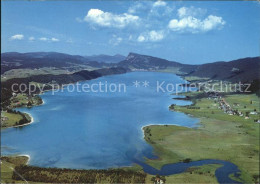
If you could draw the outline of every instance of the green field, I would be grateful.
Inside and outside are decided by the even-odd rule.
[[[23,116],[21,114],[17,113],[13,113],[2,111],[1,114],[1,118],[4,117],[8,118],[6,120],[5,118],[2,122],[1,120],[1,129],[9,127],[17,126],[17,122],[18,124],[20,120],[23,120]],[[31,119],[30,115],[26,113],[22,113],[25,117],[27,120],[28,123],[29,121],[30,123]]]
[[[8,107],[9,108],[11,109],[19,107],[31,107],[37,105],[39,105],[43,103],[42,99],[37,95],[30,97],[26,94],[22,93],[20,93],[10,98],[10,103]],[[3,128],[15,126],[17,125],[16,123],[23,119],[22,114],[24,114],[26,119],[30,121],[31,121],[31,117],[28,114],[24,113],[16,113],[13,111],[2,111],[1,114],[1,118],[3,118],[3,120],[1,122],[1,128]]]
[[[194,160],[211,159],[217,159],[229,161],[237,165],[241,171],[241,178],[245,183],[259,182],[259,124],[254,122],[255,115],[249,116],[249,119],[235,115],[229,115],[224,113],[213,100],[203,98],[195,102],[195,107],[200,107],[200,109],[188,109],[184,106],[175,106],[174,110],[186,113],[200,118],[200,126],[197,128],[189,128],[170,125],[159,126],[155,125],[144,127],[145,138],[155,149],[156,154],[159,155],[160,159],[154,160],[147,160],[147,163],[157,168],[159,168],[167,163],[174,163],[179,162],[187,158]],[[234,101],[242,106],[247,105],[246,110],[251,110],[257,107],[257,112],[259,112],[259,104],[258,97],[252,94],[250,95],[234,95],[226,96],[226,101]],[[203,174],[200,178],[204,178]],[[253,102],[251,105],[251,99]]]
[[[169,73],[178,74],[185,74],[185,73],[180,71],[181,68],[177,67],[168,67],[164,69],[159,69],[155,71],[160,72]]]
[[[1,126],[4,127],[10,127],[14,126],[16,122],[19,122],[22,118],[23,117],[19,114],[10,113],[6,112],[1,112],[1,117],[7,117],[8,119],[4,121],[1,122]]]
[[[187,183],[217,183],[217,180],[215,176],[215,170],[221,165],[213,164],[208,164],[210,165],[205,165],[197,167],[193,167],[189,168],[186,172],[178,174],[167,176],[165,177],[166,181],[166,183],[174,184]],[[152,183],[151,181],[152,175],[147,175],[146,182],[147,183]]]
[[[10,103],[9,108],[11,108],[11,109],[19,107],[28,106],[28,102],[30,102],[32,107],[33,106],[34,106],[42,104],[43,102],[42,100],[38,95],[32,96],[29,97],[28,95],[23,93],[20,93],[10,98]],[[37,85],[42,85],[38,83],[37,83]]]
[[[67,74],[71,74],[75,72],[83,70],[87,70],[91,71],[93,70],[100,69],[94,67],[83,65],[78,65],[74,64],[76,65],[69,68],[62,68],[48,67],[44,67],[37,69],[25,69],[27,68],[19,69],[14,69],[7,71],[3,74],[1,76],[1,81],[5,81],[14,78],[24,78],[29,77],[35,75],[43,75],[50,74],[54,75]]]
[[[12,183],[16,182],[12,179],[13,172],[15,167],[17,166],[26,164],[28,161],[28,157],[24,156],[13,156],[11,157],[1,157],[1,183]]]
[[[187,81],[193,82],[196,81],[200,81],[209,80],[209,78],[206,78],[194,76],[186,76],[183,78]]]

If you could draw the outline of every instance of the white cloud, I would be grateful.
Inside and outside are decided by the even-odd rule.
[[[192,6],[190,7],[182,7],[177,10],[177,13],[180,19],[181,18],[191,16],[195,17],[199,17],[205,15],[207,11],[208,10],[200,8],[196,8]]]
[[[138,42],[143,42],[147,39],[142,35],[140,35],[137,39]]]
[[[34,41],[35,39],[35,38],[31,36],[30,38],[29,36],[29,41]]]
[[[165,1],[159,0],[155,2],[151,5],[150,10],[148,16],[150,16],[150,17],[152,21],[154,17],[157,17],[161,19],[163,15],[164,16],[170,16],[173,11],[174,10],[174,6],[167,6],[167,3]]]
[[[133,4],[133,5],[128,8],[128,13],[132,14],[147,15],[148,18],[152,16],[156,16],[160,17],[163,16],[168,15],[173,11],[174,7],[175,6],[167,6],[167,5],[166,1],[160,0],[156,0],[158,1],[141,1],[143,2],[138,1]]]
[[[45,37],[42,37],[38,39],[41,41],[48,41],[49,39]]]
[[[17,34],[12,36],[11,35],[10,40],[20,40],[24,39],[24,35],[20,34]]]
[[[182,7],[178,9],[177,14],[179,18],[180,19],[173,19],[169,21],[168,28],[173,31],[184,32],[189,32],[193,33],[206,32],[215,29],[221,28],[225,23],[225,22],[222,17],[217,16],[213,15],[209,15],[209,16],[205,18],[205,13],[206,15],[207,10],[205,9],[192,7]]]
[[[159,41],[163,39],[164,38],[164,34],[163,31],[159,31],[157,32],[153,30],[154,31],[150,31],[149,36],[151,41]]]
[[[187,16],[186,15],[187,11],[187,8],[185,7],[181,7],[183,8],[179,8],[178,11],[178,16],[181,17]]]
[[[203,22],[203,30],[208,31],[213,29],[219,26],[221,26],[225,24],[225,22],[222,18],[222,17],[215,16],[213,15],[209,15]]]
[[[42,37],[38,39],[41,41],[52,42],[59,42],[60,40],[56,38],[53,37],[51,38]]]
[[[161,0],[156,1],[153,5],[153,7],[166,6],[167,4],[167,3]]]
[[[55,38],[51,38],[51,41],[54,42],[59,42],[59,39]]]
[[[108,27],[123,28],[128,25],[131,24],[137,24],[140,19],[138,16],[135,16],[127,13],[119,14],[114,14],[109,12],[105,12],[101,10],[97,9],[90,9],[84,19],[84,21],[100,26],[104,27]]]
[[[154,42],[159,41],[163,39],[164,39],[165,36],[164,31],[160,30],[162,31],[158,31],[152,30],[152,31],[145,33],[144,33],[140,35],[139,36],[137,39],[138,42],[145,42],[149,41]]]
[[[115,46],[119,45],[123,40],[122,38],[115,35],[113,35],[111,39],[110,38],[109,43]]]
[[[141,9],[141,11],[146,9],[148,7],[145,7],[142,3],[138,2],[136,2],[133,6],[129,7],[128,12],[128,13],[133,14],[134,14],[140,11]]]
[[[197,33],[202,32],[206,32],[212,30],[216,28],[219,28],[225,24],[225,21],[220,17],[212,15],[210,15],[203,20],[190,16],[184,17],[179,20],[177,19],[173,19],[169,22],[168,26],[172,31],[187,32]]]

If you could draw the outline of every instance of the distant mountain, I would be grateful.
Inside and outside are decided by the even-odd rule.
[[[87,56],[84,57],[90,60],[99,62],[108,63],[117,63],[124,60],[126,57],[122,55],[118,54],[113,56],[108,55],[104,55],[103,54],[99,55]]]
[[[139,70],[158,71],[171,72],[179,75],[188,76],[192,76],[220,80],[226,80],[234,82],[240,81],[243,82],[252,81],[256,79],[260,79],[260,58],[256,57],[239,59],[228,62],[218,62],[199,65],[190,65],[184,64],[174,61],[170,61],[159,58],[135,53],[131,53],[126,57],[119,55],[111,56],[101,55],[85,57],[77,55],[71,55],[54,52],[44,52],[24,53],[10,52],[1,54],[1,74],[11,69],[24,68],[56,67],[70,70],[77,68],[77,70],[72,71],[78,71],[82,70],[87,66],[98,68],[120,67],[134,71]],[[106,63],[109,62],[117,62],[119,63]]]
[[[96,61],[92,61],[84,57],[77,55],[72,55],[54,52],[39,52],[25,53],[10,52],[6,53],[2,53],[1,56],[1,74],[9,70],[14,69],[28,68],[31,69],[46,67],[52,67],[68,69],[69,70],[76,67],[89,66],[98,68],[103,66],[104,64],[100,63]]]
[[[118,66],[122,67],[126,67],[133,70],[164,70],[168,68],[172,69],[173,70],[178,74],[182,73],[186,74],[189,73],[197,68],[197,66],[196,65],[192,65],[182,64],[178,62],[173,61],[169,61],[164,59],[159,58],[135,53],[129,53],[125,60],[118,63]]]
[[[121,67],[126,67],[134,70],[138,69],[151,70],[164,70],[171,69],[175,73],[180,75],[189,76],[194,76],[203,78],[207,78],[221,80],[225,80],[235,82],[242,81],[240,82],[252,81],[256,79],[260,79],[260,57],[246,58],[240,59],[227,62],[218,62],[210,63],[199,65],[189,65],[154,57],[150,56],[142,55],[134,53],[129,53],[126,59],[117,65]]]
[[[171,62],[167,60],[155,57],[145,55],[141,55],[136,53],[129,53],[129,54],[125,59],[125,60],[120,62],[119,65],[127,66],[132,67],[139,69],[144,69],[153,67],[157,67],[164,68],[169,66],[173,66],[177,67],[182,65],[181,63],[175,62]]]
[[[227,62],[217,62],[199,65],[196,69],[188,74],[190,76],[206,77],[212,79],[222,80],[226,80],[234,82],[241,81],[245,82],[247,81],[251,81],[255,79],[260,79],[260,58],[258,57],[254,57],[250,58],[247,58],[239,59]]]
[[[43,84],[53,83],[61,85],[61,84],[65,84],[74,83],[76,82],[88,80],[95,79],[102,76],[126,73],[128,70],[124,68],[113,67],[111,68],[107,68],[99,69],[91,71],[84,70],[70,74],[66,74],[54,75],[50,74],[42,75],[36,75],[24,78],[15,78],[2,82],[1,80],[1,103],[7,103],[8,105],[8,100],[11,98],[12,94],[12,88],[13,84],[22,84],[27,86],[26,90],[27,89],[29,89],[30,83],[30,82],[45,83]],[[51,88],[51,86],[45,85],[44,90],[52,89]],[[39,89],[36,90],[35,93],[39,93]]]

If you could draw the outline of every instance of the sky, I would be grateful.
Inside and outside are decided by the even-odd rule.
[[[31,52],[48,51],[60,52],[75,55],[92,55],[105,54],[112,55],[119,54],[127,56],[129,52],[133,52],[141,54],[149,55],[183,63],[196,64],[218,61],[227,61],[247,57],[252,57],[259,56],[260,48],[260,3],[256,1],[237,1],[233,2],[213,1],[112,1],[2,1],[1,11],[2,15],[1,22],[1,42],[2,48],[1,52]]]

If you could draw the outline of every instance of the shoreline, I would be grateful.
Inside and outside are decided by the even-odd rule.
[[[149,124],[141,126],[141,130],[143,134],[143,137],[142,137],[146,142],[145,137],[144,128],[151,126],[176,126],[180,127],[193,128],[193,127],[184,126],[176,124]]]
[[[30,113],[25,112],[21,112],[27,114],[27,116],[28,114],[31,120],[30,122],[20,125],[19,125],[8,127],[6,128],[14,128],[26,126],[32,124],[34,122],[34,118],[33,117]]]
[[[26,126],[31,124],[34,123],[34,119],[32,115],[30,113],[26,112],[22,112],[20,113],[27,114],[30,118],[31,119],[30,122],[20,125],[18,125],[7,127],[1,128],[1,130],[4,130],[6,128],[16,128]],[[42,103],[37,105],[33,105],[31,108],[35,106],[40,106],[45,104],[45,101],[41,98],[42,99]],[[18,108],[22,108],[24,107],[20,107]]]
[[[45,101],[41,98],[42,99],[42,103],[38,105],[44,105],[45,103]]]
[[[25,165],[28,165],[30,161],[31,158],[30,155],[26,154],[20,154],[16,156],[23,156],[28,158],[28,159]]]
[[[144,128],[150,126],[177,126],[182,127],[193,128],[193,127],[178,125],[180,124],[163,124],[160,123],[156,124],[149,124],[141,126],[142,136],[142,138],[145,142],[149,144],[145,139],[145,135]],[[31,114],[26,112],[21,112],[29,115],[31,119],[31,121],[25,124],[21,125],[20,125],[9,127],[6,128],[16,128],[26,126],[31,124],[34,123],[34,119],[32,115]],[[49,90],[45,90],[41,92],[38,94],[40,97],[42,101],[42,103],[37,105],[34,105],[31,107],[43,105],[45,104],[45,102],[42,98],[41,95],[45,94],[44,93],[52,91],[50,88]],[[31,159],[30,155],[26,154],[22,154],[17,156],[24,156],[28,157],[28,160],[26,164],[29,164],[30,159]],[[71,84],[76,84],[74,83],[67,83],[69,84],[64,84],[63,88]],[[185,96],[185,98],[188,96],[182,95],[175,95],[178,96]],[[132,167],[132,165],[128,166],[122,166],[125,167]],[[188,101],[190,101],[193,105],[193,102],[189,100],[185,100]],[[189,116],[191,115],[184,113],[185,114]],[[183,100],[181,99],[175,99],[178,100]],[[146,72],[150,72],[152,71],[148,71]],[[168,109],[170,106],[169,104]],[[92,80],[94,79],[89,79]],[[81,82],[83,81],[78,81]],[[200,122],[196,123],[197,124]],[[176,76],[178,76],[177,74]],[[184,78],[183,80],[185,80]],[[86,81],[88,81],[87,79]],[[186,93],[185,91],[184,93]],[[121,168],[120,166],[119,168]]]

